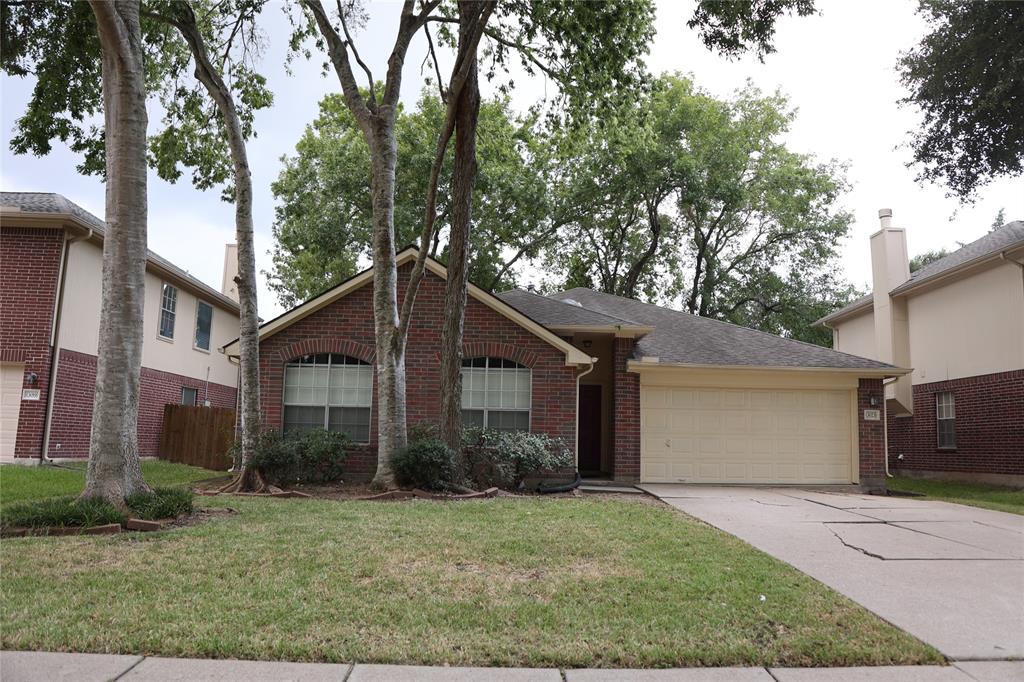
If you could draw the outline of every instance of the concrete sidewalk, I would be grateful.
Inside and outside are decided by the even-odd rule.
[[[303,682],[532,682],[719,682],[998,682],[1024,679],[1024,661],[963,662],[948,666],[829,668],[688,668],[656,670],[477,668],[305,663],[163,658],[121,655],[2,651],[0,655],[0,679],[4,682],[68,681],[83,682],[103,682],[114,680],[188,682],[269,682],[274,681]]]

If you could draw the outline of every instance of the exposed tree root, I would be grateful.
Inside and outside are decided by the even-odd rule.
[[[253,467],[246,467],[234,478],[229,482],[216,490],[216,493],[228,494],[245,493],[261,493],[268,492],[268,485],[265,480],[257,469]],[[280,488],[274,488],[279,492]]]

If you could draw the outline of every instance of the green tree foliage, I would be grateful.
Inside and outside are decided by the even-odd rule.
[[[320,113],[296,145],[296,155],[284,159],[283,168],[271,188],[277,200],[272,271],[267,275],[283,306],[291,306],[347,278],[372,256],[372,209],[370,199],[370,157],[363,135],[340,95],[332,94],[320,101]],[[526,258],[536,254],[538,231],[544,232],[552,214],[547,188],[552,166],[549,149],[538,136],[536,116],[518,117],[511,112],[507,97],[484,101],[480,113],[478,151],[480,170],[475,189],[470,272],[471,281],[489,288],[513,285],[515,276],[504,267],[521,250]],[[416,242],[422,226],[424,203],[437,132],[444,115],[444,104],[425,90],[415,111],[400,111],[396,124],[399,163],[397,167],[395,214],[396,244],[405,245]],[[429,253],[444,262],[452,165],[450,149],[441,173],[437,229]]]
[[[950,252],[944,248],[936,250],[928,251],[912,257],[909,263],[909,268],[911,273],[915,272],[928,265],[949,255]]]
[[[549,286],[588,286],[609,293],[643,300],[668,302],[680,299],[688,312],[800,337],[822,309],[843,304],[854,292],[830,275],[839,240],[847,234],[851,218],[837,203],[846,186],[843,167],[835,162],[822,164],[787,149],[778,139],[787,131],[793,116],[781,94],[766,96],[750,85],[728,100],[716,100],[680,76],[665,76],[656,83],[653,92],[603,126],[567,142],[572,159],[563,200],[576,207],[578,216],[562,230],[561,239],[546,251],[547,264],[568,275],[564,281],[547,282]]]
[[[918,12],[928,21],[930,31],[916,47],[902,56],[899,66],[902,81],[911,93],[902,103],[921,109],[924,117],[923,125],[912,133],[913,163],[921,167],[919,179],[946,184],[951,194],[968,201],[978,189],[997,177],[1016,177],[1022,173],[1024,160],[1024,3],[999,1],[965,2],[958,0],[920,0]]]
[[[79,173],[104,174],[104,130],[98,117],[102,111],[99,41],[92,11],[87,3],[68,0],[57,2],[0,2],[0,24],[2,31],[0,66],[9,75],[34,77],[37,81],[23,115],[16,122],[9,144],[14,153],[42,156],[50,152],[54,139],[67,144],[71,150],[82,155]],[[152,15],[175,13],[174,0],[152,0],[141,4],[141,24],[147,93],[163,112],[160,128],[149,136],[148,162],[163,179],[173,182],[181,177],[183,167],[192,169],[192,181],[200,190],[223,185],[225,198],[231,198],[232,166],[221,117],[200,83],[190,76],[191,53],[175,27]],[[252,66],[261,41],[252,22],[264,0],[193,1],[201,27],[232,91],[246,138],[253,136],[253,113],[273,103],[264,78]]]
[[[795,13],[799,16],[807,16],[815,12],[814,0],[700,0],[688,26],[699,30],[704,44],[709,48],[730,57],[752,50],[760,58],[775,51],[773,43],[776,22],[780,15]]]

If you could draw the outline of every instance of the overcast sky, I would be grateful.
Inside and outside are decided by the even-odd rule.
[[[792,150],[849,162],[852,189],[841,202],[856,218],[850,237],[842,246],[842,267],[847,278],[862,288],[870,279],[868,236],[878,228],[877,209],[893,208],[895,225],[907,228],[910,255],[977,239],[986,233],[1000,208],[1005,208],[1007,220],[1024,219],[1024,193],[1020,179],[999,181],[982,190],[975,205],[965,207],[946,197],[943,187],[916,185],[913,171],[904,166],[909,157],[906,132],[920,124],[916,112],[896,106],[904,92],[894,71],[898,55],[918,42],[926,27],[915,14],[916,2],[880,0],[856,2],[818,0],[820,16],[782,19],[775,42],[778,50],[762,63],[752,58],[729,62],[707,51],[685,24],[692,12],[692,2],[658,2],[657,33],[647,62],[652,72],[678,71],[692,74],[700,87],[725,97],[749,79],[765,91],[782,90],[799,112],[786,141]],[[320,60],[294,63],[291,77],[283,67],[288,26],[280,5],[270,3],[262,19],[270,40],[263,64],[275,97],[276,106],[257,115],[258,138],[250,143],[249,152],[254,177],[256,240],[259,269],[269,268],[274,203],[269,186],[278,174],[280,156],[291,153],[306,124],[315,117],[319,98],[339,88],[333,73],[321,77]],[[219,288],[224,244],[233,240],[233,207],[219,200],[219,191],[200,192],[189,186],[187,174],[176,186],[164,182],[149,174],[149,247],[212,285]],[[15,156],[8,150],[11,131],[30,94],[33,82],[4,76],[0,79],[2,152],[0,159],[0,183],[4,190],[58,192],[102,218],[105,194],[100,180],[76,174],[77,157],[59,144],[46,158]],[[369,2],[370,19],[356,39],[365,60],[380,75],[394,36],[399,2]],[[411,47],[404,74],[403,99],[411,104],[419,94],[426,71],[420,72],[426,46],[422,38]],[[513,103],[522,110],[546,94],[545,82],[517,77]],[[260,275],[260,313],[266,320],[282,311]]]

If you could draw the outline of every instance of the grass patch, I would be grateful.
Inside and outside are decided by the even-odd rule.
[[[40,499],[59,496],[77,496],[84,488],[86,462],[55,466],[38,466],[6,465],[0,466],[0,507],[27,500]],[[226,475],[226,473],[158,460],[143,460],[141,464],[143,475],[148,484],[154,487],[176,487],[187,486],[199,480]]]
[[[75,497],[67,496],[22,501],[0,509],[0,526],[40,528],[57,526],[62,527],[86,527],[116,523],[124,523],[129,517],[152,520],[170,518],[192,511],[193,492],[182,488],[155,488],[153,493],[138,493],[127,498],[126,502],[130,514],[126,515],[109,503],[100,499],[79,500]]]
[[[587,499],[490,500],[465,503],[393,503],[203,498],[207,505],[228,504],[240,513],[189,528],[152,535],[4,540],[4,578],[0,583],[0,648],[254,659],[379,662],[436,665],[658,667],[700,665],[837,665],[938,663],[940,654],[817,582],[735,538],[667,508],[642,503]]]
[[[914,492],[922,494],[927,498],[1018,514],[1024,514],[1024,490],[978,483],[927,480],[903,477],[895,477],[888,480],[888,487],[893,490],[907,492]]]

